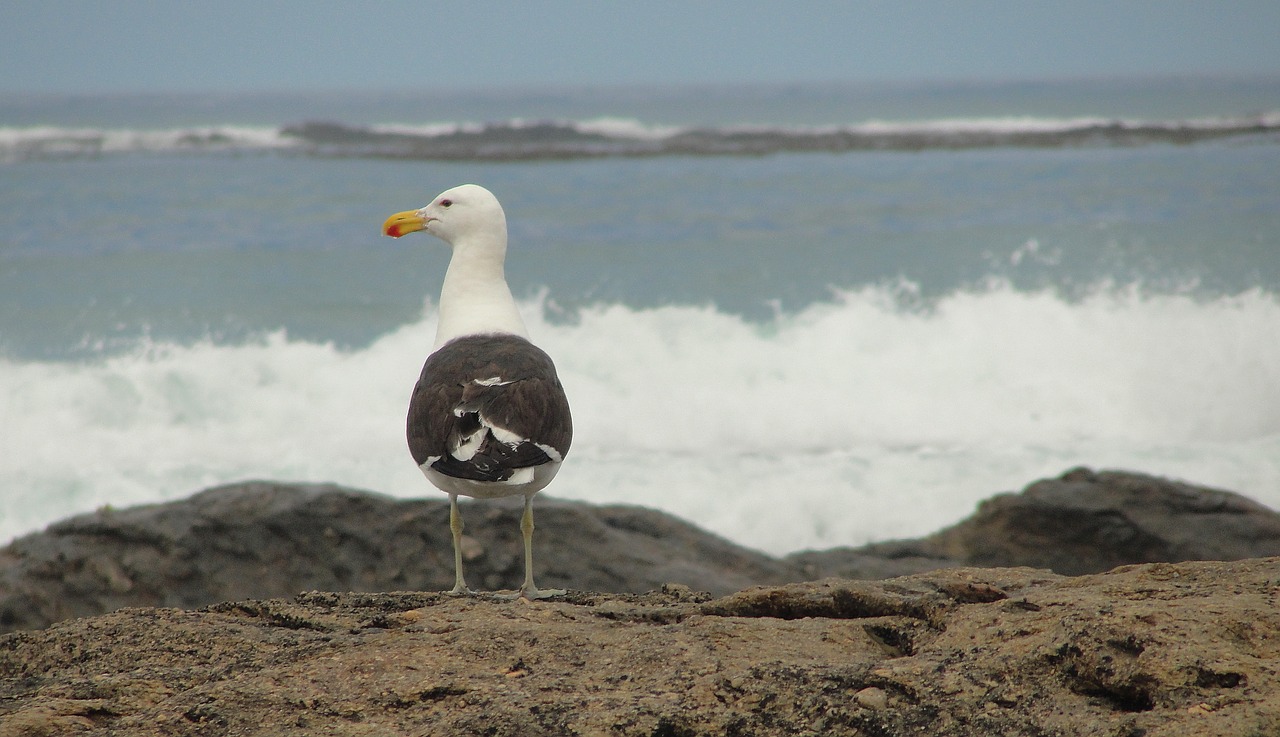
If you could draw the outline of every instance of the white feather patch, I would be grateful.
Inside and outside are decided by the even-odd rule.
[[[500,427],[488,423],[482,415],[481,422],[484,427],[488,428],[494,438],[501,442],[509,444],[518,444],[529,441],[518,434]]]
[[[503,481],[501,483],[512,485],[520,485],[527,484],[533,481],[535,476],[535,472],[533,467],[525,467],[514,470],[510,478]]]
[[[481,445],[486,433],[482,430],[465,437],[461,441],[456,447],[450,450],[450,455],[454,458],[460,461],[468,461],[472,459]]]
[[[553,447],[542,443],[534,443],[538,448],[548,455],[548,456],[552,461],[557,463],[562,462],[563,459],[561,453]]]
[[[472,382],[478,385],[487,387],[498,386],[505,386],[514,383],[514,381],[505,381],[499,376],[486,379],[476,379]]]

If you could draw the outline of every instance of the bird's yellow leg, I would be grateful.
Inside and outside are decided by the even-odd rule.
[[[455,595],[468,595],[473,593],[466,585],[463,573],[463,563],[461,541],[464,524],[460,513],[456,494],[450,494],[450,526],[452,537],[455,567],[455,586],[447,593]]]
[[[525,553],[525,580],[516,596],[523,599],[532,600],[564,595],[566,590],[558,589],[539,590],[534,583],[533,568],[532,540],[534,528],[534,523],[532,509],[532,495],[525,496],[524,511],[520,525],[523,538]]]

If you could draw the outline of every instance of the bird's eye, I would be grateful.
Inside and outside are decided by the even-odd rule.
[[[449,207],[454,203],[449,199],[443,199],[440,203],[441,206],[447,208]]]

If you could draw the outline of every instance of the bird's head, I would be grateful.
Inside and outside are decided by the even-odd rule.
[[[506,225],[504,212],[496,197],[488,190],[478,185],[468,184],[452,188],[435,197],[431,203],[419,209],[396,213],[388,218],[383,225],[383,235],[398,238],[411,232],[425,231],[453,245],[476,236],[499,238],[505,243]]]

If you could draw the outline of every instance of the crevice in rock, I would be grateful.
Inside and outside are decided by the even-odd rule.
[[[275,607],[271,602],[251,601],[229,602],[215,605],[205,608],[211,612],[261,619],[273,626],[294,630],[311,630],[319,632],[332,632],[344,629],[334,623],[317,618]]]
[[[864,626],[864,630],[872,639],[883,647],[889,657],[907,657],[916,654],[915,638],[916,634],[910,627],[904,626],[900,623],[890,620]]]
[[[1220,672],[1205,668],[1197,668],[1195,685],[1202,688],[1235,688],[1247,684],[1247,677],[1243,674],[1229,671]]]
[[[1153,684],[1140,678],[1129,681],[1113,683],[1105,683],[1090,677],[1076,676],[1075,681],[1068,684],[1072,691],[1081,695],[1101,698],[1108,702],[1114,710],[1126,712],[1144,712],[1152,710],[1155,706],[1155,700],[1152,688]]]

